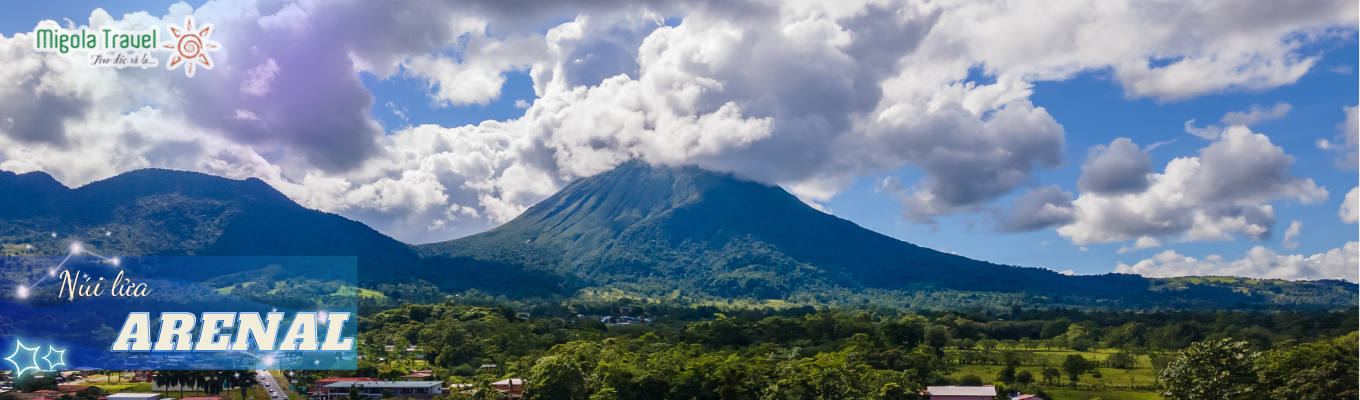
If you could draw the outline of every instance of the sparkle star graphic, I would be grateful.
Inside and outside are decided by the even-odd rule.
[[[23,345],[20,341],[16,340],[16,344],[15,353],[4,359],[14,365],[17,377],[22,375],[24,371],[31,369],[38,370],[36,354],[41,347],[29,348]],[[21,364],[26,358],[29,362],[26,366]]]
[[[65,365],[64,360],[64,350],[57,350],[49,345],[49,350],[47,354],[41,359],[48,363],[48,367],[47,370],[55,370],[57,366],[61,365]],[[55,352],[56,356],[56,362],[53,362],[52,357]],[[35,353],[36,356],[36,350]]]
[[[198,64],[207,69],[212,69],[214,64],[211,58],[207,52],[220,49],[220,43],[208,40],[214,28],[211,23],[203,25],[199,30],[195,31],[193,16],[186,16],[184,28],[170,23],[168,28],[174,39],[162,43],[161,46],[174,52],[167,65],[167,69],[173,70],[183,63],[187,77],[193,77]]]

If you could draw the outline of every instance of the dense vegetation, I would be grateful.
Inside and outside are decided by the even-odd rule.
[[[1022,309],[915,313],[878,307],[820,310],[811,308],[726,310],[625,301],[607,305],[576,305],[536,308],[520,314],[508,306],[482,307],[449,302],[436,305],[405,305],[361,318],[361,375],[394,379],[420,363],[447,381],[485,382],[506,377],[528,378],[532,395],[544,399],[743,398],[914,398],[923,386],[941,384],[994,384],[1031,393],[1053,388],[1078,388],[1086,375],[1099,376],[1101,368],[1160,370],[1168,386],[1124,388],[1132,390],[1175,390],[1184,360],[1177,355],[1206,343],[1234,340],[1242,351],[1265,352],[1273,361],[1270,376],[1287,378],[1266,382],[1255,375],[1265,366],[1250,365],[1255,394],[1304,383],[1333,389],[1338,376],[1355,376],[1356,309],[1339,312],[1202,312],[1126,313]],[[633,317],[653,319],[652,323],[611,326],[587,316],[620,316],[624,310]],[[955,373],[977,363],[1003,366],[995,376],[960,375]],[[1308,357],[1324,353],[1338,364],[1320,367]],[[1350,364],[1344,361],[1345,346],[1350,346]],[[1099,350],[1098,356],[1078,351]]]

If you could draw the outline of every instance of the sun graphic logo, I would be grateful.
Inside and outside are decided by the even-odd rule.
[[[207,52],[220,50],[221,45],[217,42],[209,40],[213,30],[213,25],[209,22],[196,31],[193,16],[186,16],[183,28],[173,24],[169,24],[168,29],[174,39],[161,43],[161,47],[173,52],[166,68],[172,70],[183,64],[185,72],[187,77],[193,77],[197,66],[212,70],[214,63]]]

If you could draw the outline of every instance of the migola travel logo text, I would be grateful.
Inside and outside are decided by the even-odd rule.
[[[159,60],[151,55],[152,52],[164,51],[172,53],[166,66],[171,71],[183,65],[186,76],[193,77],[197,68],[213,69],[214,64],[208,52],[220,50],[220,44],[209,39],[214,30],[212,23],[196,26],[193,17],[189,16],[182,27],[171,23],[168,27],[171,36],[162,41],[158,27],[153,26],[148,30],[121,30],[107,25],[96,30],[88,29],[71,30],[63,29],[54,21],[46,20],[39,23],[32,33],[35,50],[41,52],[54,52],[65,54],[75,51],[86,53],[87,65],[91,67],[136,67],[147,68],[159,66]]]

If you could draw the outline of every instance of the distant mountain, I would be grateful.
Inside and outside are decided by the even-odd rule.
[[[1268,282],[1254,291],[1243,284],[1186,284],[1131,275],[1067,276],[1045,269],[1000,265],[936,251],[891,238],[812,208],[782,189],[692,167],[654,167],[635,160],[609,172],[576,181],[508,223],[486,232],[451,241],[415,246],[423,258],[416,274],[448,290],[481,288],[512,295],[570,294],[578,289],[611,287],[652,296],[675,294],[721,298],[779,299],[796,301],[869,300],[909,303],[909,297],[941,293],[975,297],[995,295],[992,300],[1140,307],[1175,305],[1222,305],[1241,306],[1287,303],[1308,303],[1343,307],[1355,303],[1356,285],[1342,282]]]
[[[70,190],[42,171],[19,174],[0,170],[0,243],[5,243],[5,254],[66,255],[71,242],[77,240],[98,253],[113,255],[256,255],[279,256],[358,256],[361,280],[406,281],[412,278],[399,275],[419,261],[413,249],[354,220],[302,207],[259,179],[233,180],[199,173],[144,168]]]
[[[156,169],[136,170],[71,190],[41,171],[22,174],[0,171],[0,244],[5,255],[65,255],[74,240],[99,253],[114,255],[179,255],[358,256],[361,286],[386,290],[378,284],[431,282],[447,294],[469,290],[515,298],[569,297],[608,291],[659,298],[678,296],[703,300],[784,300],[795,303],[855,302],[957,308],[977,305],[1086,306],[1108,308],[1196,307],[1241,308],[1321,307],[1342,309],[1356,304],[1357,285],[1339,281],[1298,282],[1223,278],[1149,279],[1134,275],[1064,276],[1045,269],[998,265],[939,252],[887,237],[810,207],[782,189],[695,168],[655,167],[632,161],[612,171],[576,181],[508,223],[487,232],[448,242],[409,246],[345,217],[304,208],[258,179],[233,180],[197,173]],[[442,299],[444,295],[426,285],[387,288],[405,298]]]

